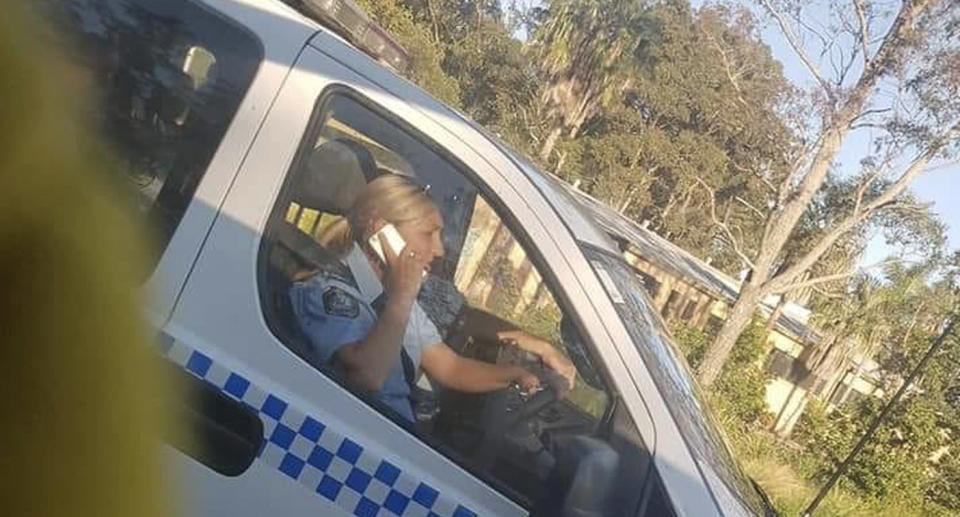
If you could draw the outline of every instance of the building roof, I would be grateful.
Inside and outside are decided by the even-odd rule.
[[[699,288],[731,304],[738,298],[741,282],[718,270],[692,254],[614,210],[591,196],[564,183],[567,189],[583,206],[603,229],[628,246],[630,250],[662,269],[693,284]],[[819,335],[807,325],[804,320],[791,313],[802,313],[807,310],[799,306],[789,307],[792,302],[788,302],[786,310],[778,319],[776,330],[805,344],[814,344],[819,341]],[[760,308],[767,314],[772,313],[778,300],[777,296],[770,296],[763,300]]]

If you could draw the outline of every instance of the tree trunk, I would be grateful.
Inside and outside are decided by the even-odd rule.
[[[619,205],[618,213],[624,214],[631,204],[633,200],[633,193],[628,193],[625,197],[624,201]]]
[[[924,307],[925,303],[923,302],[919,302],[912,316],[906,332],[901,340],[900,347],[901,350],[905,350],[910,337],[916,325],[920,313]]]
[[[824,125],[808,162],[802,159],[797,165],[803,171],[791,171],[787,179],[795,178],[793,173],[803,172],[795,186],[781,195],[782,205],[771,214],[765,226],[754,262],[753,277],[749,286],[745,286],[716,340],[709,346],[701,372],[701,381],[706,387],[714,382],[739,334],[746,326],[762,292],[770,293],[785,288],[806,271],[841,237],[870,215],[870,210],[875,210],[898,195],[936,153],[960,131],[960,123],[954,126],[930,145],[893,184],[871,200],[867,207],[841,221],[802,258],[786,271],[777,275],[771,275],[778,256],[796,228],[798,222],[822,187],[851,125],[861,114],[879,82],[894,70],[909,47],[915,20],[931,6],[931,0],[917,0],[913,2],[903,2],[879,49],[856,82],[824,117]]]
[[[722,328],[713,342],[708,348],[700,368],[700,382],[704,388],[711,386],[719,376],[726,359],[743,330],[749,325],[754,311],[761,298],[761,292],[758,286],[746,282],[742,287],[740,295],[730,310]]]
[[[553,149],[562,132],[562,126],[558,125],[552,129],[548,136],[541,147],[539,154],[539,158],[544,162],[548,162]]]
[[[781,295],[775,308],[768,319],[765,325],[765,334],[768,334],[774,330],[779,319],[788,301],[786,292]]]

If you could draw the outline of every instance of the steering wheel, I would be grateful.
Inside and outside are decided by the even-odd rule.
[[[477,465],[486,470],[492,466],[497,457],[497,451],[506,434],[537,415],[542,411],[560,400],[560,390],[552,382],[544,382],[541,390],[534,394],[528,396],[524,394],[519,386],[515,384],[502,390],[488,394],[482,417],[482,427],[484,431],[480,444],[476,450],[474,459]]]

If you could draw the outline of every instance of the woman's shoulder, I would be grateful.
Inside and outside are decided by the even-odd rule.
[[[335,287],[343,291],[350,293],[359,297],[359,291],[352,279],[327,271],[319,271],[312,275],[294,282],[291,287],[291,291],[301,291],[307,293],[312,293],[316,292],[321,293],[329,287]]]
[[[317,316],[321,315],[351,318],[359,315],[360,309],[364,303],[360,292],[349,280],[328,274],[319,273],[311,277],[294,283],[291,287],[290,294],[295,303],[301,307],[304,312]]]

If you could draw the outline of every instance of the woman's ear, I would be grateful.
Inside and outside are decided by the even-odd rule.
[[[367,228],[368,232],[365,236],[365,240],[367,240],[381,230],[387,223],[387,221],[383,219],[378,217],[371,220]]]

